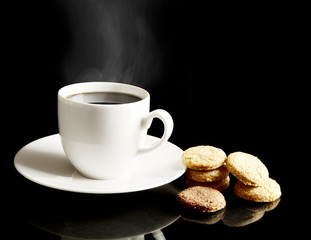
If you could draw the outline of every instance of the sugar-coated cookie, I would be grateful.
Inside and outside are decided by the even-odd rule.
[[[210,170],[218,168],[223,165],[226,159],[226,155],[224,151],[222,149],[211,146],[195,146],[197,147],[193,147],[189,148],[183,152],[182,157],[183,164],[188,168],[196,170]]]
[[[202,182],[209,182],[220,181],[225,179],[228,177],[229,173],[228,169],[224,166],[222,166],[218,168],[217,169],[205,171],[199,170],[187,169],[185,175],[186,173],[187,178],[188,178],[195,181]]]
[[[265,180],[269,177],[269,173],[268,170],[264,164],[256,157],[250,154],[242,152],[236,152],[229,154],[229,155],[226,161],[226,166],[229,171],[237,178],[246,185],[255,186],[261,186]]]
[[[215,189],[207,187],[198,186],[194,186],[186,189],[181,192],[177,195],[178,202],[179,202],[181,206],[187,209],[192,210],[199,212],[214,212],[224,208],[226,206],[226,202],[224,197],[221,192]]]
[[[230,180],[229,176],[226,177],[228,178],[219,181],[209,182],[201,182],[195,181],[191,179],[187,178],[186,180],[186,184],[188,187],[197,186],[203,186],[212,188],[222,192],[223,191],[227,190],[229,188]]]
[[[266,178],[263,182],[262,186],[255,187],[246,185],[239,181],[234,185],[233,191],[236,195],[246,200],[256,202],[270,202],[274,201],[280,197],[281,195],[281,190],[279,184],[274,180],[270,178]]]

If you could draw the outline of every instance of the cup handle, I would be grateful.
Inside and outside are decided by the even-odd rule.
[[[149,129],[151,125],[154,118],[158,118],[159,119],[163,122],[164,126],[164,131],[162,136],[160,140],[156,142],[149,146],[143,146],[139,148],[138,153],[138,154],[145,153],[152,151],[159,147],[168,140],[172,133],[174,124],[171,116],[167,111],[160,109],[150,112],[144,119],[142,125],[144,129]]]

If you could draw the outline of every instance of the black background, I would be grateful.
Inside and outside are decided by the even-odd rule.
[[[159,1],[143,15],[161,54],[161,66],[160,73],[152,77],[152,84],[148,85],[142,79],[139,84],[151,93],[151,109],[163,108],[170,112],[174,120],[175,126],[170,141],[183,149],[198,145],[211,145],[222,148],[227,154],[236,151],[244,151],[259,157],[266,165],[270,172],[270,176],[279,182],[283,193],[281,202],[277,209],[256,224],[240,229],[228,229],[221,225],[214,225],[208,229],[209,233],[217,235],[220,229],[224,235],[227,232],[236,236],[256,231],[260,237],[270,230],[286,232],[295,229],[293,222],[302,221],[299,216],[307,205],[305,193],[298,188],[297,181],[302,181],[302,170],[307,163],[308,156],[303,154],[304,146],[308,141],[307,114],[309,110],[307,84],[308,77],[303,74],[307,65],[304,60],[306,36],[304,6],[293,6],[282,3],[273,5],[220,3],[216,6],[197,1]],[[70,9],[57,1],[15,1],[3,7],[4,14],[3,59],[5,68],[2,80],[2,99],[4,108],[2,117],[4,138],[2,168],[3,198],[6,200],[2,210],[8,212],[6,229],[12,236],[40,237],[46,234],[22,221],[20,207],[26,207],[23,197],[31,195],[39,196],[38,191],[48,195],[56,201],[65,194],[57,190],[48,190],[25,179],[16,172],[13,163],[14,156],[18,150],[31,141],[58,132],[56,95],[59,88],[67,84],[76,82],[76,79],[64,79],[64,59],[73,52],[74,35],[71,28],[75,27],[69,21]],[[196,237],[205,233],[200,226],[178,222],[167,231],[168,235],[182,230],[185,240],[192,231]],[[157,136],[161,136],[162,126],[156,121],[148,133]],[[128,1],[141,8],[141,1]],[[91,4],[93,1],[77,1],[77,4]],[[91,60],[92,55],[84,57]]]

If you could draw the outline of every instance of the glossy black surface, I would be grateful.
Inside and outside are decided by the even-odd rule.
[[[247,233],[255,231],[257,236],[265,236],[269,231],[269,236],[283,230],[290,222],[290,212],[286,209],[287,199],[287,193],[273,203],[252,203],[238,198],[232,192],[232,187],[223,192],[227,202],[226,208],[214,213],[197,213],[181,209],[176,200],[176,196],[180,190],[186,187],[184,183],[185,177],[181,178],[169,184],[153,189],[134,193],[105,195],[101,194],[87,194],[66,192],[47,188],[17,177],[23,186],[16,189],[14,204],[10,202],[11,210],[6,212],[9,220],[5,229],[9,231],[12,239],[23,236],[33,239],[144,239],[197,239],[205,235],[210,237],[225,236],[239,237],[244,239],[248,239]]]
[[[286,234],[298,238],[308,232],[308,199],[309,179],[304,180],[304,176],[308,176],[309,146],[309,87],[303,72],[307,65],[299,53],[305,53],[304,40],[308,27],[304,27],[306,15],[299,12],[305,7],[296,8],[286,3],[258,5],[230,3],[208,4],[204,1],[173,1],[138,0],[126,1],[110,0],[96,1],[80,0],[48,1],[11,1],[4,8],[4,71],[2,92],[13,97],[3,100],[1,116],[2,125],[1,172],[1,234],[7,239],[93,239],[130,238],[145,235],[145,239],[196,239],[229,238],[238,239],[275,239]],[[20,148],[32,141],[58,132],[56,93],[61,86],[80,81],[118,81],[141,86],[149,91],[151,96],[151,109],[163,108],[172,114],[175,126],[170,141],[183,149],[198,145],[211,145],[222,148],[227,154],[238,151],[250,153],[260,158],[269,170],[270,176],[280,184],[282,192],[281,201],[270,204],[256,204],[241,200],[231,193],[235,180],[232,176],[230,189],[224,192],[227,203],[226,209],[218,214],[196,215],[186,213],[179,208],[175,201],[177,192],[185,188],[184,176],[163,188],[129,194],[107,195],[93,195],[65,192],[40,186],[27,180],[17,173],[13,165],[14,156]],[[161,136],[164,127],[156,119],[148,134]]]

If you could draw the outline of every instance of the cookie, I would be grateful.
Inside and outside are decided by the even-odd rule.
[[[215,189],[219,191],[224,191],[228,189],[229,187],[230,179],[228,175],[227,178],[223,180],[219,181],[209,182],[201,182],[195,181],[191,179],[187,178],[186,180],[186,184],[188,187],[197,186],[202,186],[209,187]]]
[[[185,175],[186,173],[187,178],[198,182],[209,182],[220,181],[225,179],[228,177],[229,173],[228,169],[224,166],[222,166],[218,168],[213,170],[206,171],[189,169],[190,168],[187,169]]]
[[[256,202],[272,202],[279,198],[281,195],[281,190],[279,184],[274,180],[270,178],[266,178],[263,182],[262,186],[255,187],[246,185],[239,181],[234,185],[233,191],[236,195],[246,200]]]
[[[184,165],[188,168],[195,170],[212,170],[218,168],[223,165],[226,159],[226,155],[224,151],[222,149],[211,146],[195,146],[197,147],[192,147],[184,151],[182,155],[182,161]]]
[[[269,173],[268,170],[264,164],[256,157],[250,154],[245,153],[241,152],[236,152],[229,154],[229,155],[226,161],[226,166],[230,173],[231,173],[242,182],[246,185],[255,186],[260,186],[262,185],[264,180],[265,180],[269,177]]]
[[[179,193],[177,196],[178,201],[180,205],[186,209],[195,211],[200,212],[215,212],[219,210],[224,208],[226,206],[226,202],[224,196],[217,190],[212,188],[199,186],[195,186],[186,189]]]

